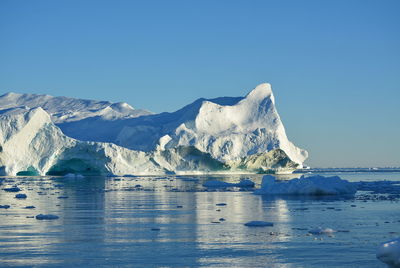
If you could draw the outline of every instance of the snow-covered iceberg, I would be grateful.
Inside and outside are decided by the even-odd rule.
[[[275,101],[269,84],[261,84],[245,97],[226,97],[214,99],[200,99],[173,113],[152,114],[145,110],[137,110],[125,103],[115,103],[77,99],[44,95],[8,93],[0,97],[0,175],[42,175],[47,174],[64,175],[69,173],[87,175],[112,174],[150,174],[212,172],[257,172],[262,171],[289,172],[301,166],[307,156],[307,152],[294,146],[288,139],[281,121],[275,107]]]
[[[308,177],[302,176],[299,178],[293,179],[286,181],[276,180],[276,178],[270,175],[267,175],[262,178],[261,188],[256,190],[254,193],[264,195],[343,195],[351,195],[355,194],[357,190],[355,185],[337,176],[330,177],[326,177],[317,175]]]

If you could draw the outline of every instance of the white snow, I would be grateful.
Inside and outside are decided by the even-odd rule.
[[[396,267],[400,267],[400,237],[395,239],[385,242],[381,245],[380,246],[377,251],[376,256],[378,259],[386,264],[390,267],[394,268]]]
[[[49,95],[29,94],[20,94],[11,92],[4,95],[0,96],[0,107],[3,109],[13,108],[23,106],[31,108],[36,108],[40,107],[50,114],[54,123],[60,123],[77,121],[98,116],[110,119],[125,118],[131,118],[149,114],[152,114],[145,110],[136,110],[128,104],[123,102],[113,103],[106,101],[100,101],[79,99],[64,97],[54,97]]]
[[[276,180],[276,178],[270,175],[265,175],[262,180],[261,188],[255,191],[254,194],[277,195],[328,195],[351,194],[356,194],[356,187],[351,183],[338,177],[339,176],[329,177],[319,176],[319,175],[307,177],[302,176],[299,178],[286,181],[282,181]]]
[[[246,223],[243,225],[250,227],[268,227],[273,226],[273,223],[264,221],[251,221]]]

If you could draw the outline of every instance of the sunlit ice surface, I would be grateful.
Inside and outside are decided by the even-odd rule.
[[[0,209],[0,267],[69,267],[73,266],[92,267],[110,266],[115,267],[190,267],[204,266],[209,267],[386,267],[375,258],[375,252],[380,243],[400,235],[400,204],[398,200],[365,199],[358,196],[350,198],[336,197],[271,197],[254,195],[250,189],[231,188],[212,190],[201,187],[205,180],[223,180],[229,182],[237,182],[242,178],[251,178],[259,188],[262,175],[227,175],[222,177],[214,176],[121,177],[110,178],[100,177],[90,177],[82,179],[72,179],[49,177],[6,177],[0,185],[0,205],[10,205],[9,209]],[[400,180],[400,173],[384,173],[358,173],[324,174],[337,175],[350,181]],[[332,235],[310,235],[308,231],[319,226],[336,230]],[[254,220],[261,220],[274,223],[272,227],[248,227],[243,224]],[[16,193],[2,190],[16,185],[27,195],[27,199],[15,199]],[[55,220],[38,220],[33,217],[39,214],[52,214],[60,217]],[[294,174],[280,177],[286,179],[301,176]],[[36,206],[27,210],[25,206]]]

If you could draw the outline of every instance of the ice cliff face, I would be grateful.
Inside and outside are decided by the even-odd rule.
[[[296,147],[288,140],[282,123],[276,110],[274,98],[269,84],[261,84],[245,97],[234,98],[200,99],[173,113],[151,114],[147,111],[134,109],[126,103],[112,103],[41,95],[8,93],[0,97],[0,174],[46,174],[61,175],[67,172],[76,172],[90,174],[154,174],[167,173],[235,171],[253,172],[269,170],[293,170],[301,165],[307,156],[307,152]]]
[[[136,151],[121,147],[111,143],[91,142],[80,141],[66,136],[51,120],[50,115],[41,108],[30,109],[25,107],[0,110],[0,175],[64,175],[70,173],[77,173],[86,175],[129,174],[149,174],[180,173],[190,172],[194,170],[198,172],[209,172],[227,169],[224,164],[212,158],[209,154],[201,152],[192,147],[179,147],[169,150],[148,152]]]

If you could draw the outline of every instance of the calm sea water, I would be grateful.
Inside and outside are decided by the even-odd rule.
[[[0,205],[10,205],[10,209],[0,209],[0,267],[107,267],[194,267],[201,266],[216,267],[385,267],[375,257],[376,248],[380,243],[400,235],[400,203],[396,201],[366,201],[357,199],[268,197],[255,195],[250,191],[205,191],[201,184],[210,177],[205,176],[189,177],[142,177],[66,179],[45,177],[7,178],[0,185]],[[357,173],[348,172],[339,174],[331,173],[323,175],[338,175],[350,181],[400,180],[400,173],[392,172]],[[339,231],[330,236],[314,236],[308,234],[308,230],[318,226],[327,227]],[[259,220],[274,222],[274,226],[258,228],[244,226],[244,222]],[[28,197],[21,200],[14,197],[16,193],[5,192],[1,189],[18,185]],[[49,221],[41,221],[31,217],[41,213],[58,215],[60,219]],[[245,176],[236,175],[212,178],[234,182]],[[261,175],[253,175],[251,179],[260,184]],[[285,179],[294,176],[281,176]],[[33,205],[34,209],[24,208]]]

